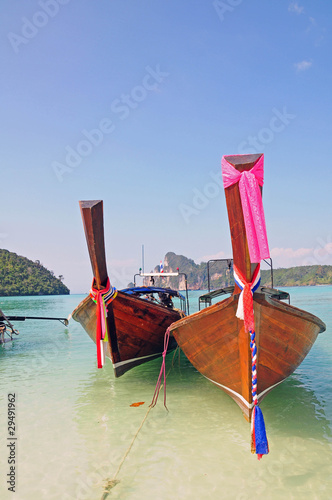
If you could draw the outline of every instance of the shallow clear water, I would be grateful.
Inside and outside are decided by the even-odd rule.
[[[117,476],[119,482],[111,491],[109,499],[228,499],[332,499],[332,287],[289,288],[292,304],[318,315],[327,325],[327,331],[321,334],[304,362],[290,378],[272,391],[261,404],[265,419],[271,453],[260,461],[250,453],[250,429],[237,405],[219,389],[203,378],[181,354],[180,364],[176,359],[167,379],[167,404],[169,412],[164,409],[161,395],[157,406],[151,410]],[[15,324],[21,333],[10,345],[0,346],[0,498],[31,499],[101,499],[105,480],[113,478],[145,415],[152,398],[160,367],[160,359],[135,369],[118,379],[114,378],[110,361],[102,370],[97,370],[94,345],[77,322],[71,321],[67,329],[59,322],[27,321]],[[0,307],[9,315],[67,316],[83,297],[76,295],[56,297],[0,298]],[[6,475],[9,471],[7,441],[7,395],[16,392],[16,461],[16,495],[7,490]],[[198,308],[198,292],[190,292],[192,312]],[[172,354],[167,356],[167,370],[172,366]],[[144,402],[140,407],[130,407],[133,402]]]

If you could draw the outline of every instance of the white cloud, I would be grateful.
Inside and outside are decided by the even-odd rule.
[[[317,22],[316,22],[315,18],[311,17],[309,17],[309,19],[311,26],[315,27],[317,26]]]
[[[205,255],[198,259],[195,259],[196,263],[206,262],[210,260],[218,259],[231,258],[230,255],[228,255],[226,256],[225,252],[221,251],[217,253],[212,255]]]
[[[302,61],[294,64],[294,65],[297,71],[299,72],[307,70],[312,66],[312,61],[308,61],[304,60]]]
[[[330,234],[324,241],[321,237],[317,239],[317,246],[314,248],[305,248],[303,247],[295,249],[291,248],[283,248],[277,247],[270,249],[270,253],[273,263],[273,268],[286,268],[298,266],[313,265],[332,265],[332,239]],[[221,251],[217,253],[203,256],[199,259],[195,259],[195,263],[207,262],[208,260],[217,259],[230,258],[232,257],[231,253],[226,254],[225,252]],[[264,270],[266,267],[264,263],[262,263]]]
[[[270,251],[273,262],[273,268],[309,265],[332,265],[332,242],[328,242],[323,246],[319,245],[315,248],[301,248],[297,249],[287,248],[274,248]]]
[[[304,11],[304,7],[299,5],[297,2],[293,2],[289,5],[288,10],[291,12],[293,12],[299,15],[303,13]]]

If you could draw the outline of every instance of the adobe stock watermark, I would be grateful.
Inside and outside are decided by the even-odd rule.
[[[105,136],[108,136],[114,132],[116,128],[115,120],[118,119],[122,121],[128,118],[132,111],[138,108],[139,104],[145,100],[150,92],[158,90],[160,85],[169,75],[169,73],[161,70],[159,64],[154,68],[147,66],[145,68],[146,72],[140,84],[136,86],[127,94],[123,94],[118,98],[114,99],[111,103],[112,118],[104,118],[100,120],[96,127],[90,130],[84,129],[81,132],[82,138],[74,147],[69,145],[65,146],[65,156],[63,162],[53,161],[51,166],[59,182],[63,182],[63,175],[70,173],[82,163],[83,159],[91,155],[95,149],[103,143]]]
[[[97,491],[101,495],[105,488],[107,484],[107,478],[111,476],[112,471],[109,463],[99,464],[95,470],[90,471],[87,475],[76,480],[76,484],[74,496],[66,492],[62,495],[63,500],[88,500],[97,495]]]
[[[26,45],[34,38],[38,35],[39,31],[47,25],[50,19],[56,17],[60,10],[61,6],[68,4],[71,0],[39,0],[38,4],[40,9],[35,12],[29,20],[26,16],[22,18],[22,25],[19,33],[8,32],[7,37],[15,53],[18,53],[20,47]]]
[[[240,143],[238,147],[238,154],[253,154],[258,153],[264,151],[266,145],[272,143],[274,139],[276,134],[283,132],[290,122],[296,118],[296,115],[287,112],[286,106],[284,106],[281,112],[276,108],[272,109],[273,116],[271,118],[267,127],[264,127],[260,129],[256,136],[249,135],[245,140]]]
[[[125,267],[121,268],[114,268],[110,267],[110,275],[112,278],[112,282],[116,284],[118,289],[127,288],[129,284],[130,283],[134,281],[134,274],[130,269]]]
[[[272,116],[267,126],[260,129],[256,135],[249,135],[245,140],[240,142],[237,149],[237,154],[255,154],[263,152],[265,148],[268,144],[272,143],[276,135],[284,131],[289,124],[296,118],[296,115],[288,112],[285,105],[281,111],[276,108],[272,108]],[[198,215],[209,205],[210,201],[218,196],[223,190],[223,185],[221,169],[216,172],[210,172],[209,174],[211,181],[206,183],[203,189],[194,188],[192,201],[190,205],[183,203],[179,204],[178,208],[185,222],[188,224],[192,216]]]
[[[218,16],[221,22],[223,22],[225,18],[225,14],[227,14],[234,11],[236,7],[240,5],[243,1],[244,0],[214,0],[213,5]]]
[[[319,237],[316,239],[317,243],[316,247],[312,251],[311,255],[303,260],[302,264],[303,266],[314,265],[327,265],[331,261],[332,255],[332,235],[329,233],[325,239]]]

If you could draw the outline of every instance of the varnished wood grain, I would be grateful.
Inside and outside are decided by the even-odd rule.
[[[133,360],[132,362],[114,369],[116,376],[120,376],[133,367],[146,362],[158,356],[163,352],[164,340],[164,335],[168,326],[177,321],[181,316],[180,312],[150,302],[118,291],[117,297],[107,306],[109,316],[111,312],[114,323],[114,331],[116,338],[116,349],[112,345],[110,337],[106,355],[112,360],[113,364],[125,361]],[[73,319],[79,321],[90,337],[95,343],[96,333],[96,304],[87,296],[79,305],[72,314]],[[176,343],[172,338],[169,347],[171,349],[175,347]],[[136,359],[145,356],[152,356],[147,359]]]
[[[92,268],[95,281],[96,288],[100,290],[106,286],[108,276],[106,264],[105,246],[104,239],[103,208],[103,200],[95,200],[91,201],[79,201],[86,239]]]
[[[238,299],[238,295],[227,299],[173,324],[171,330],[178,344],[194,367],[206,377],[218,384],[225,386],[229,389],[238,393],[251,405],[252,401],[251,392],[251,358],[248,333],[244,333],[243,322],[235,317]],[[260,396],[262,392],[285,379],[297,368],[311,348],[318,334],[325,329],[325,325],[317,317],[296,308],[269,298],[263,294],[255,293],[254,308],[258,357],[257,371],[259,400],[267,394]],[[249,420],[252,412],[237,401]]]
[[[163,352],[164,336],[169,325],[182,317],[180,312],[166,308],[158,304],[117,291],[117,296],[107,306],[108,343],[107,350],[107,356],[113,361],[115,376],[120,376],[131,368],[148,361],[158,356]],[[108,276],[106,263],[103,216],[103,203],[101,200],[79,201],[94,279],[94,286],[99,290],[106,287]],[[89,297],[82,301],[72,314],[73,319],[79,321],[95,343],[96,337],[96,305]],[[174,338],[169,343],[170,349],[176,345]],[[114,366],[119,362],[120,366]],[[131,361],[125,364],[120,363]]]
[[[244,331],[244,322],[235,317],[240,289],[236,286],[232,297],[211,306],[171,325],[171,330],[179,346],[198,371],[228,393],[241,408],[246,418],[250,421],[252,409],[251,378],[251,357],[249,333]],[[271,389],[290,375],[300,364],[311,348],[318,334],[325,330],[325,325],[320,319],[304,311],[281,302],[261,293],[254,293],[254,311],[256,335],[257,358],[258,397],[261,401]],[[253,273],[257,265],[250,262],[247,240],[238,183],[225,190],[226,201],[230,227],[234,263],[246,277],[247,281],[251,281]],[[225,157],[238,171],[250,170],[262,155],[242,155]]]

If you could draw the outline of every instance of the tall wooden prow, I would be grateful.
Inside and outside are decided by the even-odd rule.
[[[295,371],[310,350],[319,333],[325,330],[325,324],[316,316],[284,303],[278,299],[284,297],[278,291],[257,287],[252,298],[252,307],[254,315],[254,338],[253,357],[251,349],[252,338],[245,326],[242,317],[245,308],[239,307],[240,287],[236,284],[233,295],[171,325],[170,330],[185,355],[198,371],[232,397],[242,410],[246,418],[250,421],[254,405],[262,401],[269,392]],[[225,156],[226,163],[222,162],[225,191],[233,252],[234,271],[244,287],[252,283],[254,276],[258,286],[258,266],[268,253],[263,211],[259,215],[260,241],[256,241],[258,248],[250,249],[254,263],[250,259],[246,227],[253,233],[251,225],[245,223],[245,216],[252,217],[248,205],[254,210],[262,209],[256,185],[262,186],[263,180],[263,159],[261,154]],[[251,175],[237,176],[234,169],[242,173],[252,170]],[[258,236],[248,232],[250,241]],[[251,387],[255,375],[255,392]],[[241,200],[240,191],[245,194]],[[242,199],[246,209],[243,212]],[[252,401],[254,391],[256,400]],[[233,167],[229,171],[227,164]],[[252,197],[254,203],[250,203]]]
[[[164,336],[167,328],[183,316],[182,312],[174,308],[165,307],[160,301],[150,298],[155,294],[159,293],[161,289],[154,287],[137,287],[118,290],[110,285],[107,272],[104,237],[103,203],[100,199],[91,201],[79,201],[94,279],[93,285],[89,295],[76,308],[72,314],[73,319],[79,321],[90,337],[97,345],[97,364],[100,368],[103,364],[103,353],[111,359],[116,377],[121,376],[132,368],[152,360],[161,355],[164,349]],[[104,325],[105,318],[107,323],[107,347],[102,343],[102,338],[106,339]],[[175,347],[176,343],[173,338],[169,345],[170,349]],[[103,329],[104,337],[100,337]]]
[[[234,264],[243,274],[248,282],[251,281],[252,276],[258,264],[251,264],[250,259],[244,219],[241,207],[241,201],[239,188],[239,184],[237,183],[225,189],[225,193],[230,229],[233,253],[233,260]],[[234,168],[240,172],[251,170],[262,155],[263,154],[252,154],[248,155],[225,156],[225,158]],[[234,294],[238,294],[240,289],[236,286],[235,287]]]
[[[84,228],[85,235],[87,243],[96,288],[100,290],[106,287],[108,276],[106,264],[106,259],[104,237],[103,210],[103,200],[93,200],[91,201],[81,201],[79,202]]]
[[[103,289],[107,286],[108,276],[106,262],[106,258],[104,236],[103,209],[103,200],[79,201],[84,228],[85,235],[89,253],[94,279],[94,287],[99,290]],[[110,355],[113,363],[118,362],[120,359],[113,309],[111,305],[107,309],[107,321],[109,338],[111,353]]]

